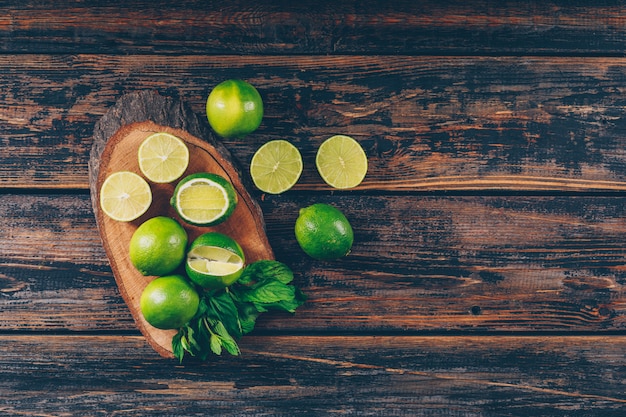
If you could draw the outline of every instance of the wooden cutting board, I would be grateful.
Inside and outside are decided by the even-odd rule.
[[[161,215],[173,217],[183,225],[188,233],[190,242],[201,234],[210,231],[217,231],[227,234],[239,242],[243,249],[248,263],[263,259],[273,259],[274,255],[265,233],[265,226],[261,209],[248,192],[236,163],[226,148],[217,141],[208,127],[203,125],[196,115],[178,100],[162,96],[154,92],[143,91],[123,96],[101,119],[95,126],[89,165],[89,179],[93,209],[104,248],[120,291],[139,329],[153,348],[163,357],[173,357],[171,343],[175,330],[158,330],[145,321],[140,311],[139,302],[143,288],[154,278],[141,275],[132,265],[128,255],[130,239],[137,227],[149,218]],[[153,195],[152,205],[144,215],[132,222],[118,222],[107,217],[99,208],[99,190],[105,178],[113,172],[127,170],[142,175],[138,167],[137,152],[143,139],[155,132],[168,132],[180,138],[189,146],[190,159],[188,168],[183,176],[198,172],[210,172],[219,174],[230,180],[238,194],[238,204],[233,214],[225,223],[212,227],[199,227],[190,225],[181,220],[169,203],[176,184],[157,184],[149,182]]]

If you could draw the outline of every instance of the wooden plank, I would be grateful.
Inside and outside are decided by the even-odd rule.
[[[361,189],[399,191],[422,190],[493,190],[624,191],[626,187],[626,120],[623,116],[626,58],[561,59],[529,58],[355,57],[300,57],[91,56],[0,55],[0,87],[0,122],[4,133],[0,139],[0,188],[88,188],[87,165],[94,123],[125,92],[148,89],[183,98],[202,119],[206,97],[214,84],[231,76],[248,79],[260,89],[266,103],[266,115],[260,129],[245,140],[223,141],[244,167],[260,144],[278,137],[292,141],[302,152],[306,167],[297,189],[328,190],[315,170],[314,155],[323,140],[336,133],[350,134],[361,142],[369,156],[370,169]]]
[[[227,5],[205,1],[165,2],[134,1],[129,3],[118,1],[104,3],[94,0],[77,2],[64,0],[52,3],[11,0],[2,3],[0,25],[0,51],[7,53],[101,53],[244,54],[443,54],[529,54],[613,54],[621,56],[626,36],[624,17],[625,7],[619,2],[576,2],[556,0],[522,2],[446,1],[427,0],[418,2],[408,0],[382,1],[343,1],[339,4],[331,0],[259,3],[247,0],[229,1]]]
[[[623,197],[594,197],[379,196],[352,194],[308,195],[293,193],[265,199],[261,204],[267,224],[267,235],[277,258],[289,264],[296,274],[295,282],[310,298],[294,317],[275,313],[261,320],[258,328],[271,331],[495,331],[610,331],[626,329],[625,261],[626,253],[626,202]],[[0,204],[0,330],[134,330],[134,325],[116,288],[95,225],[88,195],[3,195]],[[351,255],[337,262],[316,262],[300,252],[292,230],[299,208],[317,202],[327,202],[343,210],[355,229],[355,242]]]
[[[7,415],[166,415],[273,416],[316,415],[481,416],[618,416],[626,411],[626,398],[623,387],[626,371],[623,365],[626,336],[551,337],[412,337],[402,336],[380,337],[349,336],[335,337],[249,337],[239,358],[223,357],[203,364],[193,363],[183,364],[158,358],[140,337],[124,336],[27,336],[1,335],[0,340],[0,411]]]

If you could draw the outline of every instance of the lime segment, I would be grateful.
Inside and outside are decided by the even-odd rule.
[[[182,140],[175,136],[164,132],[159,132],[148,136],[141,144],[138,151],[138,161],[141,172],[151,181],[158,183],[168,183],[177,179],[184,173],[188,166],[189,160],[189,152],[187,146]]]
[[[256,187],[265,192],[272,194],[279,194],[288,190],[293,187],[300,177],[303,167],[302,158],[300,153],[296,147],[287,141],[283,140],[274,140],[266,143],[257,150],[252,159],[250,167],[250,173]]]
[[[322,178],[326,183],[334,188],[341,189],[346,189],[358,186],[364,178],[367,172],[368,164],[367,157],[363,149],[358,142],[349,136],[341,135],[335,135],[324,141],[318,150],[316,157],[316,166]]]
[[[100,192],[100,206],[105,214],[114,220],[128,222],[136,219],[147,211],[152,201],[152,194],[149,184],[141,177],[133,172],[125,171],[120,171],[112,174],[107,177],[101,187]]]

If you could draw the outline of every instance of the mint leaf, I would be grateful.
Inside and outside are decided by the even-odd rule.
[[[177,334],[173,336],[172,341],[172,349],[174,357],[179,360],[179,363],[182,363],[184,357],[185,351],[185,349],[182,342],[183,334],[182,330],[180,330]]]
[[[195,341],[194,345],[195,349],[194,355],[199,357],[201,360],[205,360],[209,355],[210,340],[211,334],[208,328],[204,324],[204,318],[202,317],[196,321],[196,329],[193,334]]]
[[[208,319],[205,322],[211,334],[211,351],[217,355],[222,355],[222,348],[226,349],[227,352],[234,356],[238,356],[240,352],[239,347],[224,325],[221,321]]]
[[[272,260],[260,260],[248,265],[244,270],[241,276],[237,282],[243,285],[249,285],[267,280],[276,280],[288,285],[293,280],[294,276],[292,270],[286,265],[278,261]]]
[[[266,312],[272,310],[276,310],[283,311],[291,313],[295,313],[296,309],[304,303],[304,299],[299,299],[295,298],[288,300],[281,300],[280,302],[272,303],[255,303],[255,307],[261,312]]]
[[[195,339],[194,335],[195,333],[193,327],[189,327],[187,330],[185,339],[192,352],[201,350],[201,347]]]
[[[239,318],[243,334],[247,334],[253,330],[257,319],[260,313],[253,303],[248,303],[238,302],[237,305],[238,306]]]
[[[213,353],[217,355],[221,355],[222,351],[222,344],[220,338],[217,334],[211,334],[210,341],[210,348]]]
[[[220,343],[220,346],[225,348],[230,354],[235,356],[239,355],[240,351],[238,346],[236,342],[233,338],[228,332],[224,324],[220,321],[209,321],[211,329],[215,332],[212,336],[217,336]]]
[[[243,334],[238,312],[237,308],[232,298],[229,293],[225,291],[214,296],[208,297],[207,304],[207,315],[223,323],[228,332],[236,338],[240,338]]]
[[[293,299],[295,295],[295,287],[286,285],[279,281],[275,281],[269,280],[260,285],[254,286],[247,291],[243,292],[241,296],[241,300],[244,301],[256,303],[274,303],[279,302],[282,300]]]
[[[222,345],[227,352],[234,356],[236,356],[240,354],[240,350],[237,344],[234,339],[230,338],[222,338],[221,341]]]
[[[261,260],[251,264],[245,269],[241,279],[229,290],[238,305],[243,335],[252,330],[258,314],[272,310],[279,310],[293,313],[306,299],[303,293],[292,285],[288,285],[293,279],[293,273],[289,267],[279,261],[271,260]],[[242,306],[249,302],[258,313],[253,315],[248,312],[242,314]],[[244,321],[247,331],[243,331]]]

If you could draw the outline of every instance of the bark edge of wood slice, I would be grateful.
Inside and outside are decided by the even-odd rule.
[[[148,324],[141,314],[139,300],[144,287],[155,277],[144,276],[135,269],[128,256],[129,241],[137,227],[149,218],[162,215],[174,218],[186,229],[190,242],[202,233],[216,231],[227,234],[240,243],[246,256],[247,264],[262,259],[273,259],[274,255],[265,232],[265,224],[260,207],[248,192],[239,168],[228,150],[216,140],[212,133],[182,101],[150,91],[125,94],[95,125],[89,163],[89,180],[92,206],[103,245],[121,295],[126,303],[137,326],[148,342],[158,354],[164,357],[173,357],[171,341],[177,330],[159,330]],[[190,159],[188,168],[181,178],[194,172],[212,172],[222,175],[232,183],[238,195],[238,204],[231,217],[222,224],[212,227],[200,227],[189,225],[180,219],[168,202],[178,181],[168,184],[156,184],[149,181],[153,196],[152,205],[144,215],[131,222],[118,222],[107,217],[99,208],[99,190],[106,177],[115,171],[128,170],[143,176],[138,166],[137,151],[140,144],[149,135],[157,132],[168,132],[181,138],[189,147]]]

